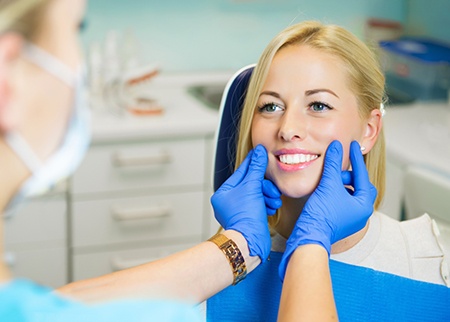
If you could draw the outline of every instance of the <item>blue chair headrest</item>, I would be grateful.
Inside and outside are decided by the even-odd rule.
[[[221,102],[220,111],[221,116],[218,130],[216,136],[216,149],[214,167],[214,192],[220,187],[234,171],[236,155],[236,147],[239,129],[239,123],[246,93],[249,81],[255,65],[250,65],[239,70],[229,81],[224,91]]]

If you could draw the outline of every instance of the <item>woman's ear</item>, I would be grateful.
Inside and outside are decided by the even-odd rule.
[[[372,148],[374,146],[382,127],[382,112],[378,109],[372,110],[368,119],[366,122],[364,135],[360,144],[364,148],[362,152],[363,154],[367,154]]]
[[[14,110],[14,104],[12,104],[12,98],[14,90],[14,77],[13,70],[14,64],[20,56],[22,47],[23,39],[19,34],[13,33],[6,33],[0,36],[0,132],[3,133],[14,127],[17,120],[17,111]]]

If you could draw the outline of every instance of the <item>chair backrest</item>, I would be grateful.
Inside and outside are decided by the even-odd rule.
[[[214,165],[213,181],[214,192],[218,189],[234,171],[236,155],[236,146],[238,135],[241,113],[249,81],[255,65],[254,64],[245,67],[238,71],[229,81],[224,91],[221,102],[220,109],[220,117],[219,126],[216,135],[216,147]]]

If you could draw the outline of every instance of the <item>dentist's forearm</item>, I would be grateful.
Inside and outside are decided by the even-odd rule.
[[[207,241],[194,247],[159,260],[132,268],[91,279],[75,282],[58,289],[58,292],[63,293],[68,296],[88,302],[96,302],[120,298],[158,298],[182,300],[194,303],[200,303],[233,283],[233,275],[229,261],[222,251],[214,243]],[[248,273],[259,265],[260,259],[256,256],[250,256],[246,240],[239,232],[230,230],[221,232],[236,243],[244,257]]]
[[[298,247],[292,255],[288,264],[284,281],[279,311],[278,320],[283,322],[290,321],[337,321],[338,318],[333,295],[329,267],[328,253],[324,247],[314,244],[309,244]]]

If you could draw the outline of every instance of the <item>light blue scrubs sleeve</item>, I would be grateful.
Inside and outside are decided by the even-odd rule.
[[[4,285],[0,289],[0,321],[17,322],[54,322],[58,321],[70,322],[81,321],[85,322],[96,321],[109,321],[113,322],[118,321],[132,322],[139,321],[177,321],[196,322],[201,321],[199,313],[196,309],[186,304],[176,302],[155,300],[131,300],[110,302],[100,305],[94,305],[90,306],[59,297],[52,292],[52,290],[32,283],[24,280],[17,280]]]

